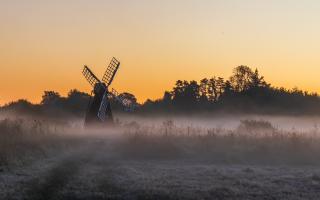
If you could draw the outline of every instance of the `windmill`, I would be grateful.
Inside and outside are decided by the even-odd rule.
[[[112,59],[103,76],[101,81],[97,78],[91,70],[85,65],[82,72],[84,76],[93,88],[93,97],[91,97],[87,110],[85,120],[85,126],[96,125],[105,125],[113,123],[113,119],[110,102],[111,99],[115,99],[117,101],[123,106],[125,111],[133,111],[134,106],[132,101],[122,96],[114,89],[109,90],[109,87],[113,80],[118,69],[119,69],[120,63],[116,58],[112,58]]]

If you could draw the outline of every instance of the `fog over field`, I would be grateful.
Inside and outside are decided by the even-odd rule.
[[[280,130],[284,130],[291,131],[291,130],[307,132],[315,129],[320,126],[320,116],[279,116],[257,115],[237,115],[222,115],[216,116],[196,115],[192,115],[185,117],[182,116],[178,117],[147,117],[125,116],[120,116],[121,120],[125,122],[130,122],[135,121],[142,125],[157,126],[161,125],[165,120],[171,120],[178,126],[202,127],[203,128],[220,128],[227,129],[231,130],[237,128],[240,124],[241,120],[250,120],[267,121],[271,123],[274,127]]]
[[[108,129],[84,129],[82,119],[56,120],[25,118],[19,118],[12,116],[3,116],[0,122],[0,199],[6,199],[258,199],[316,199],[320,194],[320,156],[319,117],[252,116],[211,117],[201,116],[175,117],[138,117],[117,115],[116,125]]]

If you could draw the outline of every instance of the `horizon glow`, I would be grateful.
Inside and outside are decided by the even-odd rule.
[[[295,87],[312,92],[320,92],[320,59],[318,55],[320,51],[320,2],[315,0],[281,0],[260,1],[252,0],[165,0],[161,1],[139,0],[71,0],[67,1],[31,0],[27,1],[15,0],[0,0],[0,58],[1,62],[0,97],[0,105],[19,99],[26,99],[34,103],[39,103],[44,90],[54,90],[65,96],[69,90],[76,89],[89,93],[92,89],[81,73],[84,64],[88,65],[98,77],[102,77],[107,65],[113,56],[121,61],[121,66],[111,86],[120,91],[133,93],[141,103],[148,98],[154,99],[162,97],[164,91],[172,88],[176,80],[199,80],[206,77],[219,76],[227,78],[232,74],[232,69],[239,65],[246,65],[252,68],[257,68],[267,81],[274,86]]]

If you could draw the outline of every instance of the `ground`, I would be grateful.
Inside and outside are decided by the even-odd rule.
[[[196,161],[188,159],[131,159],[122,155],[114,145],[110,138],[100,138],[89,139],[81,147],[57,153],[24,165],[16,166],[10,169],[2,169],[0,173],[0,199],[317,199],[320,195],[320,168],[308,166],[295,166],[275,165],[271,166],[255,165],[219,164],[203,161]]]

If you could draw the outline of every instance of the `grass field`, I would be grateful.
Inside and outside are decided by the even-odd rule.
[[[320,194],[320,164],[319,157],[320,143],[318,131],[299,132],[280,130],[267,121],[261,120],[242,120],[236,128],[229,129],[221,128],[211,128],[198,126],[178,125],[173,120],[166,120],[156,125],[141,124],[134,121],[129,123],[122,123],[120,127],[106,130],[85,130],[75,125],[60,124],[44,121],[39,121],[20,119],[5,119],[0,122],[0,153],[1,157],[0,168],[0,198],[5,199],[258,199],[317,199]]]

